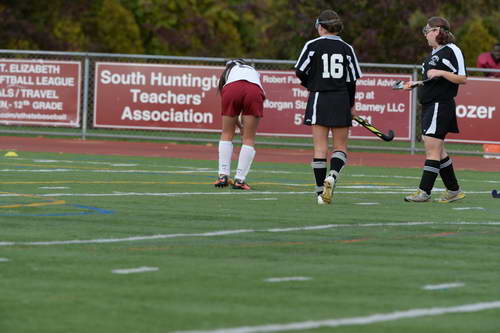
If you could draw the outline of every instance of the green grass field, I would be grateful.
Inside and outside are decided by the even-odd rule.
[[[346,167],[336,188],[333,205],[317,206],[313,192],[313,178],[309,165],[255,163],[248,180],[255,190],[246,192],[215,188],[211,185],[216,173],[216,161],[37,153],[21,153],[18,158],[0,157],[0,287],[0,333],[79,332],[142,332],[146,333],[220,330],[227,333],[292,331],[313,332],[448,332],[452,333],[498,332],[500,325],[500,199],[491,198],[491,189],[500,189],[500,173],[458,171],[457,175],[467,196],[465,200],[450,204],[429,203],[413,204],[403,202],[402,197],[416,188],[420,175],[419,169]],[[433,195],[438,197],[444,185],[438,179]]]

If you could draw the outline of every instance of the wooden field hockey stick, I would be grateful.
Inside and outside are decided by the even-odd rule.
[[[357,115],[354,119],[355,121],[366,129],[380,138],[385,141],[392,141],[394,137],[395,134],[393,130],[388,130],[390,131],[386,134],[385,134],[375,127]]]

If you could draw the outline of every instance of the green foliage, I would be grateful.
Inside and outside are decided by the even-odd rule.
[[[325,0],[122,0],[53,0],[46,2],[3,0],[0,6],[0,20],[4,23],[0,33],[0,48],[159,54],[194,56],[271,58],[269,59],[295,59],[306,41],[318,37],[313,25],[315,19],[323,9],[332,8],[338,12],[346,25],[341,37],[355,48],[361,62],[402,63],[418,63],[430,49],[421,34],[421,28],[429,17],[439,15],[448,18],[457,37],[457,44],[464,47],[469,66],[479,53],[491,49],[491,44],[500,39],[500,13],[498,0],[454,0],[442,1],[400,0],[346,1],[333,3]]]
[[[471,67],[475,67],[477,58],[480,53],[490,51],[492,47],[497,40],[490,34],[483,23],[481,18],[477,17],[468,24],[465,28],[460,40],[460,45],[464,55],[467,66]]]
[[[132,14],[120,4],[118,0],[103,0],[102,5],[96,12],[95,21],[96,36],[100,47],[100,51],[118,53],[142,53],[144,50],[142,46],[139,29]]]

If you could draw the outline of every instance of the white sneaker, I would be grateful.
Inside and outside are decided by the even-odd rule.
[[[333,191],[335,187],[335,183],[336,181],[334,177],[330,176],[329,176],[325,178],[324,185],[324,190],[322,194],[321,195],[322,200],[327,204],[330,204],[332,200],[333,192]]]
[[[318,195],[317,197],[317,201],[318,205],[323,205],[328,203],[324,202],[321,195]]]
[[[404,200],[404,201],[409,202],[427,202],[431,201],[431,195],[428,194],[424,191],[420,189],[416,189],[418,190],[414,193],[405,197]]]

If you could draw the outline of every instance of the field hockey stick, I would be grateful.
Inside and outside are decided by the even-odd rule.
[[[496,191],[498,190],[492,190],[492,197],[495,198],[500,198],[500,193],[498,192]]]
[[[381,131],[357,115],[354,119],[356,122],[380,138],[385,141],[392,141],[394,137],[395,134],[393,130],[388,130],[390,131],[386,134],[382,133]]]
[[[419,86],[423,86],[424,85],[432,80],[436,79],[434,78],[430,78],[432,79],[428,79],[420,81],[414,81],[412,85],[410,85],[411,90],[412,89]],[[393,90],[400,90],[404,89],[404,82],[402,81],[396,81],[392,87]]]

